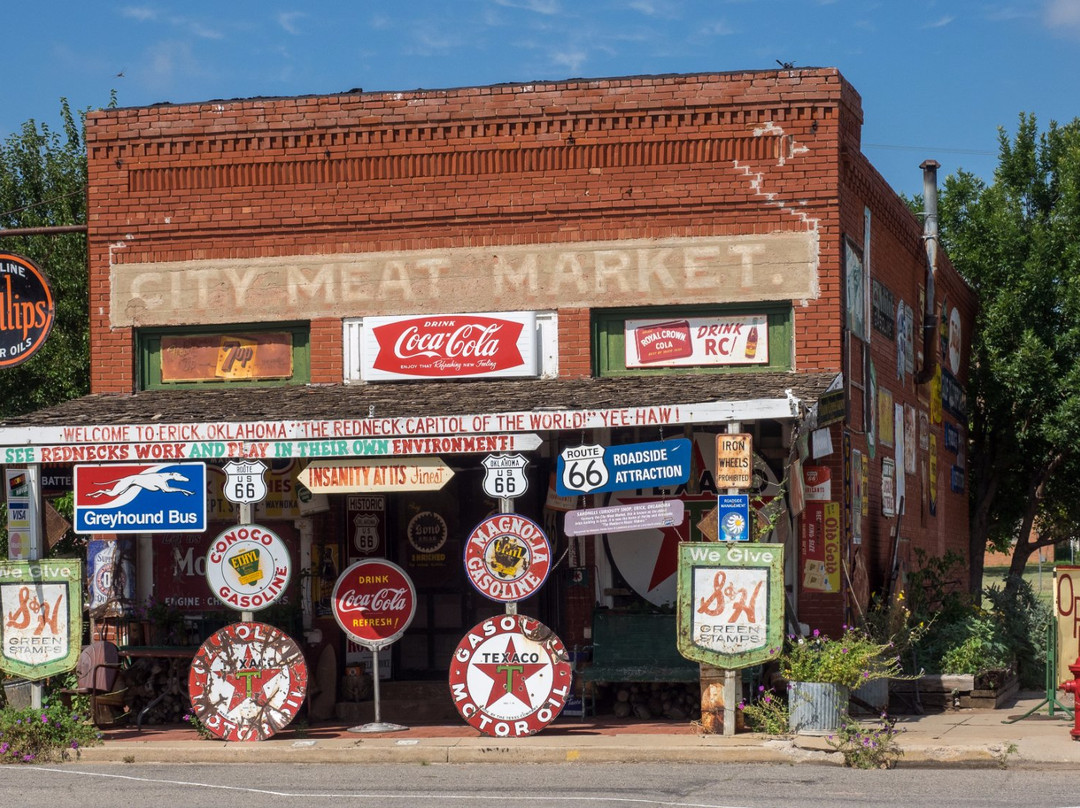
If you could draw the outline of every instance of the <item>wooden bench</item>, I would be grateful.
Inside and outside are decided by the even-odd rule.
[[[592,630],[591,663],[577,672],[582,684],[582,718],[588,713],[590,697],[595,715],[595,689],[586,688],[586,683],[605,682],[698,682],[700,678],[700,665],[681,656],[677,648],[676,615],[602,610],[596,610],[593,615]]]

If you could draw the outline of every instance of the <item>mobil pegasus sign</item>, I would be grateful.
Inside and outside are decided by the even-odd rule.
[[[369,317],[364,319],[364,334],[361,352],[361,377],[366,380],[483,377],[532,377],[537,375],[537,338],[535,313],[530,312],[431,315],[407,317]]]
[[[74,473],[74,530],[79,533],[110,533],[205,532],[207,517],[206,472],[205,463],[175,463],[171,464],[132,464],[76,465]]]

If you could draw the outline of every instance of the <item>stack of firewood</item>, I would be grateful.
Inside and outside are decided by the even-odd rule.
[[[127,688],[124,699],[126,710],[137,716],[145,707],[161,697],[143,718],[142,724],[165,724],[182,722],[184,715],[192,712],[187,683],[188,661],[153,658],[138,658],[122,673]]]
[[[677,720],[695,720],[700,717],[700,686],[696,683],[601,683],[597,684],[597,714],[612,714],[619,718],[633,718],[644,721],[664,719]]]

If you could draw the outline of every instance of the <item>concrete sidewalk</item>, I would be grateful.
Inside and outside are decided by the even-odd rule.
[[[641,722],[605,718],[581,720],[564,716],[533,737],[506,739],[488,738],[463,723],[413,726],[401,731],[381,733],[352,733],[347,725],[321,724],[307,728],[291,726],[265,742],[239,743],[200,740],[192,729],[181,727],[107,730],[103,745],[82,750],[81,762],[150,763],[301,762],[305,763],[650,762],[725,762],[842,765],[842,757],[830,748],[825,737],[801,734],[787,738],[746,732],[730,737],[702,734],[689,722]],[[1080,742],[1071,739],[1072,719],[1058,708],[1051,718],[1046,705],[1028,717],[1010,724],[1003,721],[1020,717],[1043,701],[1041,694],[1023,694],[1012,707],[1004,709],[965,709],[900,717],[896,726],[904,731],[897,737],[904,754],[898,765],[1044,768],[1080,765]]]

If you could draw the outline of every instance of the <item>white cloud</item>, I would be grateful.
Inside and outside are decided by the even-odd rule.
[[[947,15],[936,20],[927,23],[923,25],[923,29],[943,28],[951,24],[956,19],[955,16]]]
[[[141,21],[152,21],[158,19],[158,14],[156,10],[145,6],[129,6],[121,9],[121,16]]]
[[[516,8],[546,15],[554,15],[560,13],[561,9],[558,0],[494,0],[499,5],[510,8]]]
[[[707,35],[720,36],[726,36],[734,34],[737,31],[724,20],[719,20],[714,22],[708,23],[701,27],[701,31]]]
[[[276,20],[280,27],[288,33],[292,35],[299,35],[301,32],[296,24],[298,20],[307,16],[304,12],[282,12],[277,15]]]
[[[1080,28],[1080,0],[1048,0],[1045,11],[1045,18],[1047,26],[1051,28],[1067,27],[1072,28]]]
[[[660,2],[656,0],[632,0],[629,4],[629,8],[647,16],[671,19],[676,19],[680,18],[680,10],[677,4]]]
[[[581,66],[585,64],[588,58],[587,54],[583,51],[579,49],[572,49],[556,52],[551,54],[551,60],[553,64],[561,67],[565,67],[568,71],[575,72],[580,70]]]

